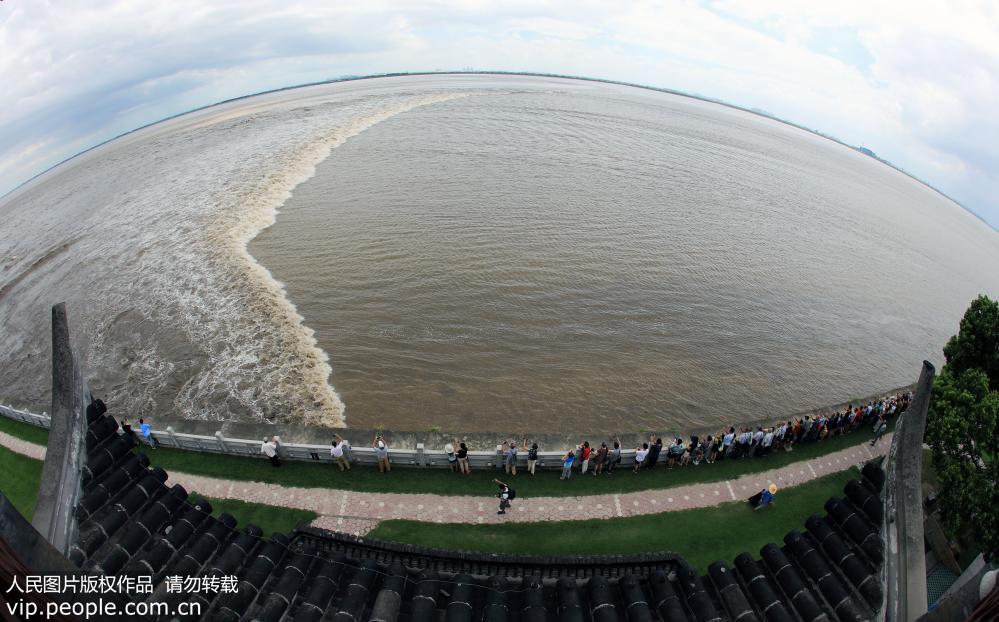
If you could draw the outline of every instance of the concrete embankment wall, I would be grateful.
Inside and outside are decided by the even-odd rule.
[[[259,457],[262,440],[277,435],[281,440],[279,452],[282,457],[295,460],[331,461],[330,444],[338,432],[351,444],[350,456],[353,461],[372,464],[376,462],[374,451],[370,446],[375,434],[382,434],[390,445],[390,459],[397,465],[428,467],[447,467],[447,460],[443,448],[449,442],[461,441],[467,443],[472,466],[486,467],[500,464],[501,456],[500,445],[506,440],[514,440],[520,445],[525,439],[521,437],[507,437],[491,432],[468,433],[464,432],[375,430],[358,428],[336,429],[308,426],[290,426],[262,423],[195,421],[177,421],[165,426],[160,422],[154,422],[153,436],[163,446],[203,452]],[[538,434],[525,440],[539,444],[539,468],[561,468],[561,458],[568,449],[586,439],[594,446],[620,438],[623,458],[626,465],[634,455],[634,447],[648,440],[649,431],[632,431],[622,433]],[[790,416],[750,423],[733,421],[732,425],[772,426],[779,419],[784,420],[841,411],[849,404],[865,403],[914,389],[914,384]],[[42,427],[49,428],[48,414],[36,414],[0,405],[0,415]],[[720,425],[713,428],[687,431],[684,436],[694,433],[702,435],[718,433]],[[518,457],[521,465],[526,464],[526,452],[523,447]],[[111,413],[119,418],[129,414],[114,412],[112,404]],[[672,431],[657,432],[668,439]],[[131,422],[137,431],[137,420]]]

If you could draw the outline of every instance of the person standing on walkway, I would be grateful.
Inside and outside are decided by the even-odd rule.
[[[563,459],[563,468],[560,480],[565,480],[571,477],[572,468],[575,458],[575,449],[569,449]]]
[[[277,436],[275,436],[271,439],[264,438],[261,447],[260,452],[268,458],[273,467],[280,467],[281,463],[277,453],[277,449],[279,441]]]
[[[498,479],[494,479],[494,481],[499,487],[499,491],[498,496],[500,500],[499,507],[497,514],[501,515],[505,514],[507,508],[511,507],[511,502],[515,497],[515,491],[508,485]]]
[[[151,448],[155,449],[157,444],[155,439],[152,435],[151,426],[147,423],[141,418],[139,419],[140,427],[140,431],[143,439]]]
[[[466,475],[470,475],[470,468],[468,456],[468,450],[467,445],[463,442],[458,444],[457,458],[460,472]]]
[[[452,443],[447,443],[444,448],[450,470],[455,473],[459,473],[458,466],[458,461],[456,452]]]
[[[376,434],[372,442],[372,446],[375,450],[379,470],[382,474],[390,471],[390,464],[388,454],[388,447],[382,435]]]
[[[350,464],[348,459],[346,458],[344,449],[346,442],[339,434],[336,434],[331,449],[331,456],[341,472],[346,470],[350,470]]]

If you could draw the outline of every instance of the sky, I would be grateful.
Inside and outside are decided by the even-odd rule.
[[[0,0],[0,89],[5,107],[0,119],[0,195],[72,155],[135,128],[204,105],[265,90],[346,76],[392,72],[472,69],[553,73],[624,81],[708,96],[747,108],[760,109],[855,145],[862,145],[937,188],[999,229],[999,4],[995,0],[943,2],[856,0],[805,3],[798,0],[725,0],[694,2],[507,0],[308,2],[177,0],[163,1]]]

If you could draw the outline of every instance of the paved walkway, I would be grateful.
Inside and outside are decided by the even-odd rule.
[[[221,479],[170,471],[168,484],[181,484],[185,489],[209,496],[312,511],[320,515],[312,524],[318,527],[362,535],[366,534],[384,519],[406,519],[426,522],[488,524],[495,523],[579,520],[633,516],[712,506],[747,498],[772,482],[785,489],[850,467],[887,452],[893,435],[887,433],[873,448],[867,443],[769,471],[745,475],[730,481],[697,484],[638,492],[570,497],[533,497],[515,500],[505,516],[496,515],[498,501],[485,490],[482,496],[446,496],[427,494],[372,493],[321,488],[288,487],[276,484]],[[37,459],[44,459],[45,448],[0,432],[0,444],[18,453]],[[617,477],[643,477],[621,469]],[[543,472],[539,477],[557,477],[557,472]]]
[[[16,453],[38,460],[44,460],[47,447],[27,441],[0,431],[0,445]]]

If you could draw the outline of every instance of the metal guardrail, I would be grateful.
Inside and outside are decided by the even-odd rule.
[[[163,430],[152,430],[152,436],[159,446],[200,452],[260,458],[262,440],[256,440],[225,437],[220,430],[213,436],[198,435],[176,432],[171,425]],[[389,456],[391,463],[398,466],[434,468],[448,468],[447,456],[442,448],[427,448],[421,442],[412,449],[389,447]],[[329,445],[280,443],[277,452],[282,459],[304,461],[333,462]],[[470,468],[497,468],[503,465],[503,453],[500,445],[493,451],[469,451],[468,456]],[[8,418],[44,428],[50,428],[50,417],[47,413],[37,414],[0,405],[0,414]],[[346,453],[352,463],[373,465],[378,463],[374,448],[349,446]],[[539,452],[536,468],[550,470],[562,469],[563,452]],[[635,449],[622,449],[622,465],[634,464]],[[517,458],[518,469],[526,469],[527,462],[526,451],[521,451]]]
[[[153,437],[160,446],[202,452],[240,456],[261,457],[261,440],[225,436],[220,429],[213,436],[177,432],[171,425],[163,429],[151,431]],[[448,468],[447,456],[442,446],[428,447],[423,443],[415,442],[411,448],[389,447],[389,457],[392,464],[401,467]],[[281,442],[278,448],[278,456],[283,459],[300,461],[333,462],[329,445]],[[497,444],[493,451],[469,451],[468,456],[470,468],[500,468],[503,464],[503,447]],[[37,414],[0,405],[0,415],[44,428],[50,428],[50,417],[45,413]],[[378,463],[374,448],[351,446],[348,439],[347,456],[352,463],[373,465]],[[536,468],[544,470],[560,470],[565,451],[539,451]],[[636,449],[621,447],[621,466],[628,467],[634,465]],[[527,450],[522,446],[517,458],[517,469],[527,469]],[[884,397],[908,389],[904,387],[876,395]],[[347,435],[351,432],[348,428],[340,432]],[[574,470],[578,475],[578,463]]]

